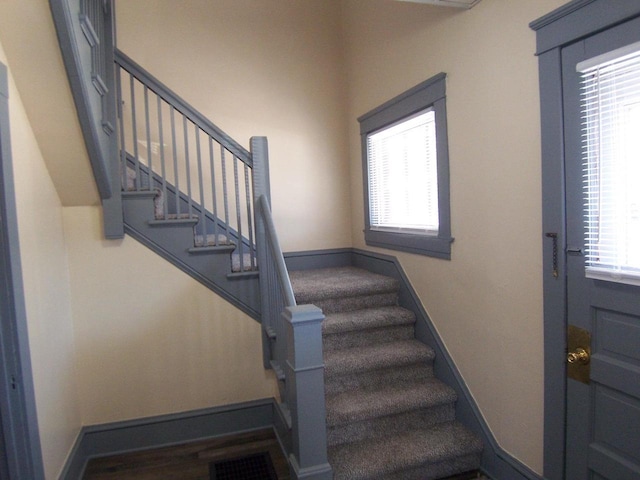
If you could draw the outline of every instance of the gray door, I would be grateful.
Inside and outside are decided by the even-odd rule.
[[[585,277],[585,204],[583,191],[582,130],[580,114],[580,76],[576,71],[576,65],[580,62],[633,43],[640,41],[640,19],[635,19],[563,48],[562,54],[565,148],[567,298],[567,323],[591,333],[590,345],[581,345],[587,352],[578,351],[575,344],[568,349],[574,364],[588,363],[587,384],[572,378],[567,378],[566,480],[613,480],[640,479],[640,287],[608,280],[596,280]],[[640,190],[640,178],[635,178],[636,185]],[[635,161],[640,162],[640,154]]]

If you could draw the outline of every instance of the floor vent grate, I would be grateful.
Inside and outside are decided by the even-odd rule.
[[[259,453],[232,459],[227,459],[210,463],[210,480],[277,480],[277,476],[268,452]]]

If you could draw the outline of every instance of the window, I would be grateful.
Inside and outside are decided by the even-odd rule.
[[[371,229],[395,231],[410,231],[437,234],[439,218],[438,212],[435,114],[432,108],[368,136],[367,144],[370,210]],[[420,204],[425,208],[414,208]]]
[[[445,98],[445,74],[441,73],[398,96],[359,118],[362,139],[363,171],[365,182],[365,241],[369,245],[421,254],[450,260],[452,242],[450,224],[448,155]]]
[[[577,68],[582,74],[581,108],[582,112],[584,189],[586,210],[585,217],[586,277],[640,285],[640,44],[635,44],[580,63]]]

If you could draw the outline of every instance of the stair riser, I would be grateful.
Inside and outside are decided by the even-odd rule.
[[[378,480],[436,480],[466,472],[476,471],[481,463],[481,454],[473,454],[460,457],[442,462],[417,467],[412,469],[401,471],[388,475],[377,477]],[[334,480],[348,478],[338,475],[334,475]]]
[[[398,306],[388,306],[383,308],[370,309],[327,315],[323,325],[323,335],[343,334],[355,331],[402,326],[408,326],[415,327],[415,315],[411,312]]]
[[[141,193],[134,195],[131,193],[123,193],[123,204],[124,214],[130,217],[130,219],[136,221],[144,223],[149,220],[155,219],[153,204],[153,200],[154,196],[150,193]]]
[[[437,424],[455,420],[455,408],[453,403],[445,404],[402,413],[338,426],[327,427],[327,440],[329,446],[334,446],[349,442],[375,439],[414,429],[427,428]]]
[[[386,294],[367,295],[352,297],[326,299],[309,301],[303,303],[311,303],[322,309],[325,314],[353,311],[368,308],[373,308],[397,305],[398,301],[397,293],[384,293]]]
[[[406,366],[402,368],[395,368],[373,370],[365,373],[359,373],[347,375],[337,376],[330,378],[325,377],[325,391],[326,395],[331,395],[357,389],[362,390],[373,390],[379,388],[380,385],[407,385],[425,381],[433,377],[433,369],[431,364],[415,364]]]
[[[414,329],[412,324],[406,326],[392,327],[364,330],[332,335],[325,335],[323,338],[323,348],[325,352],[341,349],[369,346],[379,344],[400,340],[408,340],[414,338]]]
[[[325,380],[329,382],[338,376],[358,374],[366,375],[373,370],[385,369],[402,368],[408,366],[418,364],[425,364],[430,365],[434,362],[432,352],[425,351],[423,352],[412,352],[406,356],[398,356],[395,358],[382,357],[370,358],[366,358],[353,357],[349,359],[343,358],[344,362],[340,363],[333,360],[328,362],[325,355]]]
[[[220,234],[214,235],[210,234],[205,237],[200,234],[194,234],[194,245],[197,247],[214,246],[218,245],[233,246],[235,250],[235,244],[230,242],[228,238],[224,235]]]

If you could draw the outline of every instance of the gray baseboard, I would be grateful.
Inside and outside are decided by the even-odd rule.
[[[330,250],[284,253],[288,269],[297,270],[345,266],[355,266],[398,279],[401,284],[399,303],[404,307],[414,312],[416,316],[416,338],[435,349],[438,360],[435,365],[435,372],[438,377],[456,390],[458,397],[456,408],[456,415],[458,419],[483,440],[485,447],[482,459],[482,472],[494,480],[541,480],[542,478],[528,467],[501,448],[489,428],[477,405],[427,313],[415,292],[396,257],[357,249],[348,248]]]
[[[81,480],[88,461],[93,458],[132,452],[146,449],[163,447],[225,435],[235,434],[273,427],[275,400],[271,398],[212,408],[106,424],[83,427],[80,432],[70,455],[58,480]]]
[[[352,248],[339,248],[341,249],[321,250],[294,252],[288,252],[283,254],[287,268],[291,271],[324,268],[348,266],[352,265]]]

